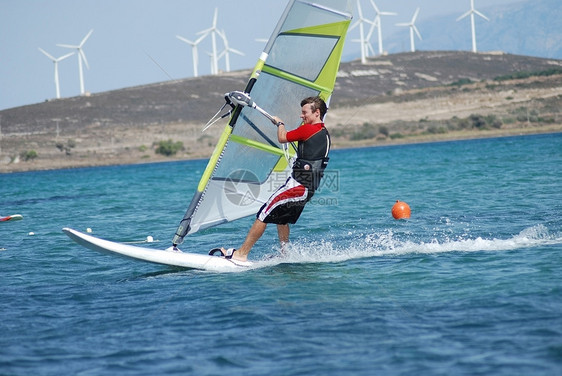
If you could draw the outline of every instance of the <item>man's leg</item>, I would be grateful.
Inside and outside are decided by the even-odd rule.
[[[285,253],[287,244],[289,243],[289,238],[290,232],[289,225],[287,224],[281,225],[279,224],[277,225],[278,235],[281,247],[281,253]]]
[[[234,254],[233,258],[240,260],[247,260],[247,256],[253,246],[260,238],[263,234],[266,228],[267,224],[258,219],[256,219],[254,223],[250,229],[244,242],[238,250]]]

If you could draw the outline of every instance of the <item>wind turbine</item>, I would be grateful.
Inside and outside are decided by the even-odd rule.
[[[205,37],[211,33],[212,43],[211,70],[211,74],[218,74],[218,58],[217,51],[216,36],[218,32],[217,26],[218,12],[218,8],[215,8],[212,27],[204,30],[197,33],[197,35],[201,35]]]
[[[361,60],[362,64],[366,64],[366,58],[368,55],[368,51],[369,37],[365,38],[364,27],[364,23],[370,24],[372,25],[371,30],[375,26],[374,22],[364,17],[363,16],[361,5],[359,0],[357,0],[357,8],[359,19],[351,26],[349,30],[351,30],[358,26],[359,26],[360,39],[358,40],[356,39],[351,41],[360,42],[361,50]]]
[[[92,33],[93,29],[88,32],[88,33],[82,40],[79,45],[56,44],[58,46],[68,48],[76,49],[77,50],[79,70],[80,86],[80,92],[83,96],[85,92],[84,87],[84,83],[82,63],[83,60],[89,70],[89,66],[85,55],[82,48],[85,43]]]
[[[59,62],[69,57],[74,54],[74,52],[64,55],[58,58],[55,58],[44,50],[40,48],[38,48],[41,52],[51,60],[53,61],[54,65],[54,78],[56,90],[56,98],[59,99],[60,97],[60,87],[59,83],[58,64]]]
[[[374,31],[377,27],[378,26],[376,21],[371,23],[371,27],[368,32],[365,41],[366,55],[369,56],[371,52],[374,56],[376,53],[370,41],[374,32]]]
[[[474,0],[471,0],[471,9],[459,17],[458,17],[456,21],[458,21],[470,15],[471,21],[472,46],[472,52],[477,52],[476,44],[475,23],[475,19],[474,14],[475,14],[485,19],[485,20],[489,21],[489,19],[484,15],[478,11],[474,8]]]
[[[193,71],[194,71],[193,75],[194,77],[198,77],[198,58],[199,60],[198,53],[198,44],[207,36],[205,35],[204,35],[200,37],[194,42],[191,41],[181,36],[177,35],[176,36],[177,38],[182,41],[192,46],[192,51]]]
[[[381,12],[374,2],[374,0],[370,0],[371,4],[376,12],[376,16],[374,21],[377,25],[378,31],[378,40],[379,54],[381,55],[383,54],[382,35],[382,31],[381,16],[392,15],[397,15],[397,13],[391,12]]]
[[[223,29],[222,33],[221,31],[217,31],[218,35],[222,38],[224,46],[224,50],[219,54],[218,59],[222,58],[224,56],[225,58],[226,72],[230,72],[230,54],[231,52],[238,55],[242,56],[246,56],[242,52],[232,48],[229,46],[225,31]]]
[[[418,36],[421,41],[423,39],[422,38],[418,30],[415,25],[415,22],[419,12],[420,8],[418,7],[416,10],[412,19],[409,23],[397,23],[396,26],[406,26],[410,28],[410,38],[411,52],[415,52],[414,33]]]

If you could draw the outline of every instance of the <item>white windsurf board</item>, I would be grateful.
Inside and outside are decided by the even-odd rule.
[[[171,248],[161,250],[109,241],[86,234],[70,228],[63,228],[62,231],[77,243],[85,247],[102,253],[122,256],[138,260],[160,264],[196,269],[221,272],[245,270],[257,266],[255,262],[242,262],[234,260],[226,259],[224,257],[178,251]]]

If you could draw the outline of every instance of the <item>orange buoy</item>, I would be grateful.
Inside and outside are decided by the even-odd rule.
[[[393,204],[392,211],[392,215],[396,220],[401,219],[410,218],[411,212],[410,208],[408,204],[399,200],[398,199],[394,205]]]

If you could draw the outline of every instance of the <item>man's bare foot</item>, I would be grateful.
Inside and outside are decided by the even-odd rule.
[[[223,247],[221,247],[221,250],[227,259],[231,259],[239,261],[247,261],[247,256],[245,255],[241,255],[236,249],[232,248],[226,249]]]

